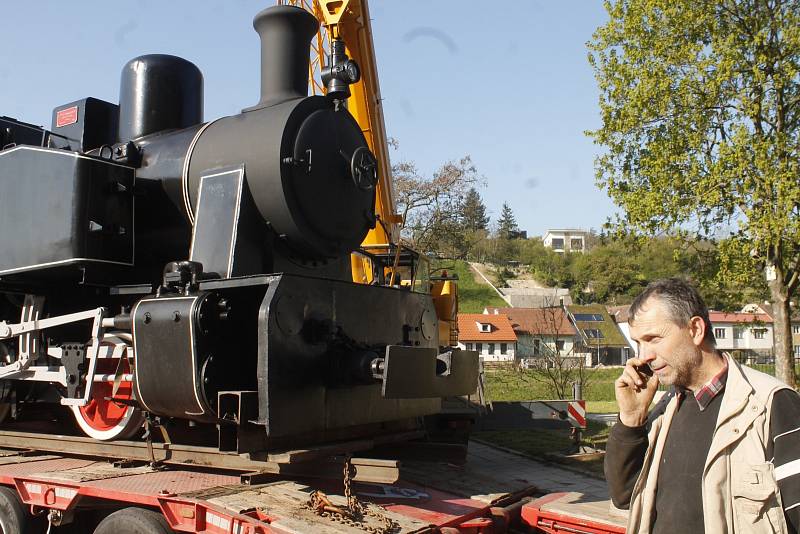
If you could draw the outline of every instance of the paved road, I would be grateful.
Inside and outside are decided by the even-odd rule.
[[[605,481],[573,471],[564,469],[551,464],[540,462],[525,456],[477,442],[471,441],[469,445],[468,463],[472,471],[503,480],[525,482],[535,485],[544,492],[578,492],[597,500],[604,501],[610,499]]]

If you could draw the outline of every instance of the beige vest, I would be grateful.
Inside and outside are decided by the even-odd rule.
[[[769,437],[769,422],[772,398],[776,391],[789,388],[785,384],[770,376],[740,365],[726,354],[729,370],[723,398],[702,477],[702,492],[705,532],[709,534],[772,533],[787,533],[787,528],[772,464],[765,456],[765,445]],[[668,431],[677,407],[677,399],[673,398],[669,403],[664,414],[654,422],[648,436],[649,443],[642,470],[633,490],[627,532],[643,534],[651,533],[659,466]],[[687,440],[687,446],[691,446],[691,440]]]

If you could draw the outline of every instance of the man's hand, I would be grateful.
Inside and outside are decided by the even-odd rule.
[[[658,387],[658,378],[654,376],[648,377],[637,371],[636,367],[648,364],[644,360],[633,358],[628,360],[622,374],[615,382],[615,395],[620,411],[619,416],[622,423],[627,426],[632,427],[643,426],[646,421],[649,407],[652,402]]]

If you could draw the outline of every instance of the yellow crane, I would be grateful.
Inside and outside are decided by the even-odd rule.
[[[402,217],[396,213],[386,132],[367,0],[278,0],[278,4],[291,5],[306,9],[323,23],[312,45],[312,55],[309,67],[309,86],[311,94],[327,94],[326,86],[322,81],[325,72],[330,68],[331,58],[336,43],[343,47],[346,56],[354,60],[360,69],[360,79],[350,85],[350,95],[346,101],[347,108],[359,124],[370,148],[377,158],[378,182],[376,188],[376,226],[365,237],[361,247],[367,255],[355,253],[352,257],[353,280],[360,283],[375,283],[373,258],[379,255],[392,255],[391,266],[378,282],[390,285],[411,285],[413,289],[430,292],[434,300],[439,322],[440,343],[454,346],[458,343],[457,320],[457,285],[454,279],[442,278],[430,280],[427,259],[401,244],[400,235]]]

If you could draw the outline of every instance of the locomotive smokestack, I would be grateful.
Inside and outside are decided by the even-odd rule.
[[[262,11],[255,16],[253,25],[261,40],[261,94],[259,103],[251,109],[256,109],[282,101],[307,96],[310,41],[319,29],[319,22],[313,15],[303,9],[290,6],[275,6]]]

